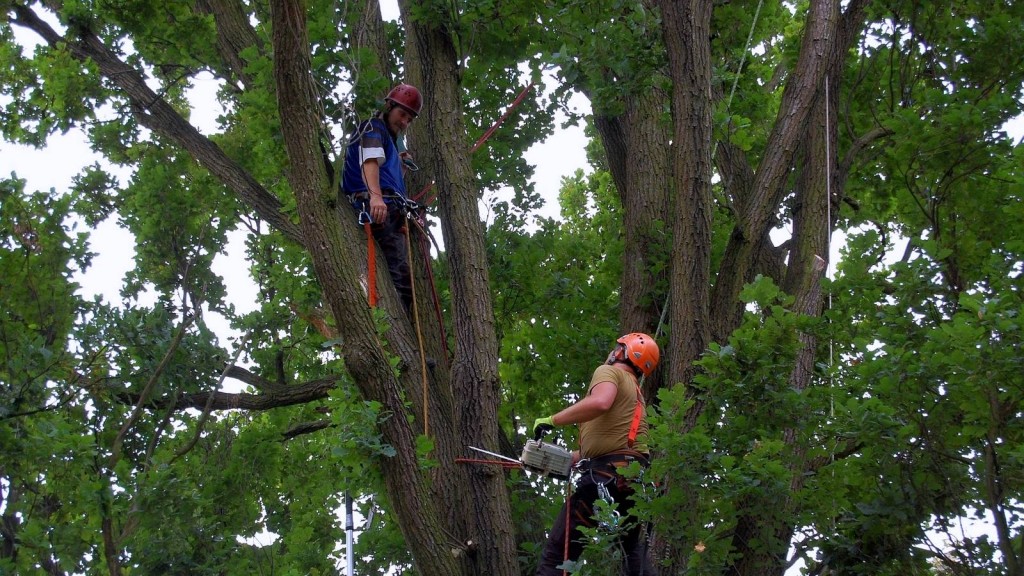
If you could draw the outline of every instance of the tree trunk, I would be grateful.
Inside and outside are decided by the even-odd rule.
[[[381,402],[384,410],[394,415],[379,424],[384,439],[395,448],[395,456],[380,461],[389,499],[420,574],[459,575],[458,563],[450,551],[457,546],[449,537],[447,518],[442,514],[443,504],[430,493],[431,484],[417,459],[416,418],[406,418],[405,402],[410,399],[414,407],[421,408],[426,400],[419,391],[420,374],[411,360],[416,350],[410,326],[392,291],[382,303],[391,320],[392,329],[387,334],[389,344],[406,365],[397,379],[389,365],[387,353],[377,342],[375,324],[362,294],[354,263],[360,260],[359,242],[345,241],[335,208],[335,195],[328,182],[319,152],[318,131],[321,119],[316,115],[316,89],[310,73],[309,51],[303,3],[275,0],[271,4],[276,81],[283,134],[290,163],[289,180],[296,196],[302,234],[308,244],[316,273],[333,314],[339,321],[339,333],[345,342],[346,364],[365,398]],[[355,234],[354,225],[348,232],[350,241]]]
[[[690,383],[693,373],[692,363],[703,353],[709,340],[708,288],[710,279],[712,205],[711,184],[712,173],[711,158],[712,120],[710,30],[712,2],[708,0],[681,2],[662,0],[659,4],[662,16],[663,33],[673,85],[672,102],[673,179],[676,192],[672,208],[672,255],[670,269],[670,314],[672,329],[669,346],[673,357],[668,374],[669,382]],[[668,562],[662,572],[667,575],[686,573],[689,552],[696,542],[658,542],[656,548],[657,557]],[[696,510],[695,495],[687,494],[685,498],[690,500],[689,510]],[[671,483],[666,480],[666,489],[671,490]]]
[[[483,223],[478,211],[478,193],[471,164],[464,120],[456,52],[450,36],[441,26],[417,22],[410,17],[410,2],[402,0],[399,5],[408,36],[406,63],[410,81],[424,92],[424,109],[418,121],[431,147],[423,156],[437,183],[441,225],[449,263],[455,345],[451,373],[451,389],[457,399],[452,444],[464,450],[467,445],[498,451],[501,432],[497,421],[500,393],[498,374],[498,351],[488,273]],[[483,467],[464,467],[438,480],[441,486],[459,477],[466,483],[443,491],[440,496],[450,512],[451,529],[459,531],[469,553],[463,573],[499,576],[515,576],[518,572],[510,499],[504,475]]]
[[[670,176],[670,126],[663,119],[664,104],[670,98],[656,86],[625,101],[626,111],[622,116],[611,117],[596,114],[594,119],[622,205],[625,240],[619,316],[620,332],[640,331],[655,335],[666,303],[667,275],[662,270],[666,270],[669,259],[671,220],[669,201],[673,188]],[[667,361],[654,377],[645,379],[645,395],[651,402],[665,379],[659,376],[666,373]]]
[[[712,172],[711,159],[712,120],[710,30],[712,1],[677,2],[661,1],[663,30],[673,85],[672,109],[673,125],[673,176],[677,192],[673,207],[673,241],[670,306],[672,331],[670,345],[674,357],[668,381],[691,383],[694,371],[692,364],[706,349],[710,337],[708,289],[710,278],[712,204],[711,185]]]
[[[757,170],[750,197],[737,205],[737,224],[730,238],[712,294],[711,308],[718,317],[712,338],[721,343],[739,323],[742,316],[742,304],[738,296],[755,261],[758,246],[766,239],[775,211],[786,194],[785,186],[800,139],[805,133],[805,124],[827,66],[829,53],[836,48],[839,8],[839,2],[835,0],[816,0],[811,3],[800,53],[795,67],[785,88],[776,122],[766,144],[765,153]]]
[[[839,102],[839,87],[836,82],[849,48],[860,29],[863,3],[854,3],[840,21],[837,4],[825,17],[841,23],[836,29],[835,40],[824,47],[825,67],[812,103],[799,149],[801,153],[797,169],[793,207],[794,231],[788,266],[781,288],[795,297],[794,313],[819,316],[822,309],[821,281],[826,271],[829,257],[829,236],[831,228],[829,209],[831,198],[842,194],[835,188],[840,179],[836,169],[837,126],[834,119]],[[725,570],[730,576],[783,575],[787,568],[787,555],[794,530],[793,520],[798,512],[794,495],[803,488],[806,473],[821,465],[807,463],[807,443],[799,433],[808,423],[798,421],[789,423],[782,436],[789,451],[790,484],[783,496],[767,494],[742,504],[740,509],[747,509],[738,519],[731,544],[738,561]],[[818,348],[816,339],[808,334],[800,334],[801,345],[789,378],[790,388],[802,393],[813,382],[813,367]]]

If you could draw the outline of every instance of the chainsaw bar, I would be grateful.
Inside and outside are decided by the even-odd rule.
[[[522,465],[521,461],[500,454],[479,448],[471,446],[466,446],[470,449],[494,457],[510,462]]]

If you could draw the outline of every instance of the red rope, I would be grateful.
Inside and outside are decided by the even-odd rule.
[[[528,92],[533,86],[533,82],[530,82],[521,92],[504,113],[478,140],[471,149],[470,153],[473,153],[486,141],[507,118],[515,107],[520,104]]]
[[[430,259],[429,246],[426,229],[415,220],[413,220],[420,231],[420,236],[419,243],[427,274],[428,281],[433,298],[433,302],[436,316],[441,334],[442,342],[445,353],[446,366],[450,356],[443,316]]]
[[[522,467],[522,463],[518,463],[500,460],[473,459],[467,458],[456,458],[455,463],[472,464],[488,464],[497,465],[506,468],[513,469]]]
[[[572,482],[567,482],[567,486],[566,491],[567,495],[566,500],[566,515],[564,539],[563,563],[568,562],[569,556],[570,523],[571,516],[573,512],[571,505],[572,487]],[[562,576],[567,576],[567,570],[563,569]]]
[[[512,102],[507,109],[484,133],[471,148],[470,153],[472,154],[488,140],[502,123],[506,120],[513,110],[520,104],[527,94],[535,84],[531,81]],[[411,198],[415,201],[419,201],[419,199],[432,189],[435,183],[431,181],[418,193]],[[436,197],[436,195],[422,204],[429,205]]]
[[[430,181],[419,193],[412,197],[412,200],[419,202],[419,199],[434,186],[434,181]],[[429,203],[424,202],[420,204],[428,205]]]

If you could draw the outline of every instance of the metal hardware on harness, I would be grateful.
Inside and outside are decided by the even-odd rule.
[[[604,530],[613,531],[618,528],[620,517],[618,510],[614,508],[615,502],[608,489],[604,483],[597,483],[597,491],[599,498],[608,504],[611,508],[608,520],[603,520],[599,522],[599,527]]]
[[[573,453],[557,445],[548,443],[538,440],[527,440],[521,455],[520,460],[527,469],[553,478],[564,479],[569,479],[572,466]]]
[[[424,207],[412,199],[399,196],[394,199],[399,204],[406,215],[414,215]]]
[[[368,224],[372,224],[372,218],[367,210],[361,210],[358,215],[358,224],[361,226]]]

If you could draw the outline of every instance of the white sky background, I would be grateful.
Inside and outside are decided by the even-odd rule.
[[[68,190],[74,177],[87,165],[102,161],[101,157],[91,151],[83,134],[77,129],[66,134],[51,137],[45,149],[38,150],[0,140],[0,174],[7,178],[13,172],[27,181],[27,190],[54,190],[59,194]],[[112,304],[122,301],[119,293],[125,274],[133,267],[134,239],[128,232],[118,227],[114,219],[109,219],[91,232],[90,249],[97,254],[90,269],[75,279],[81,284],[80,294],[90,300],[95,294]],[[553,136],[531,148],[525,155],[527,161],[537,169],[533,179],[537,191],[547,202],[546,215],[557,216],[557,196],[562,179],[580,169],[589,171],[585,155],[586,140],[581,127],[557,128]],[[214,271],[223,276],[228,283],[228,299],[240,314],[256,308],[257,292],[245,266],[243,232],[231,235],[226,254],[218,256],[214,264]],[[216,117],[223,112],[218,105],[205,104],[194,109],[192,120],[205,134],[216,131]],[[207,77],[195,80],[194,102],[215,103],[216,81]],[[1024,140],[1024,118],[1019,117],[1005,127],[1017,142]],[[397,0],[381,0],[382,10],[386,19],[398,19]],[[231,335],[226,323],[218,316],[209,314],[207,319],[223,338]],[[39,40],[14,26],[18,39],[28,46]],[[589,110],[589,104],[582,97],[573,102],[583,111]],[[967,532],[987,531],[988,525],[975,523]],[[798,574],[799,566],[795,566],[786,573]],[[500,116],[503,110],[494,110],[494,120]]]

